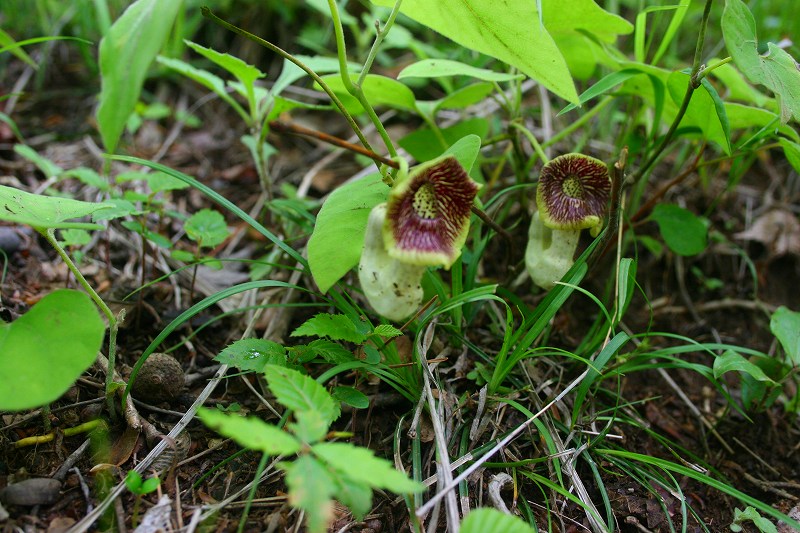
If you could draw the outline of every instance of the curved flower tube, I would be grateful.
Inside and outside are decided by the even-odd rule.
[[[574,262],[574,257],[580,237],[580,230],[561,230],[548,228],[541,219],[538,212],[535,212],[532,218],[529,233],[529,237],[525,257],[526,268],[533,282],[542,289],[549,290],[562,278],[571,267]]]
[[[446,155],[415,167],[409,174],[399,176],[389,195],[386,218],[383,229],[383,238],[389,255],[397,260],[416,265],[450,267],[460,254],[468,233],[472,204],[481,185],[472,180],[454,156]]]
[[[560,280],[572,265],[582,229],[591,229],[593,236],[599,232],[606,212],[611,190],[611,180],[607,165],[598,159],[575,153],[570,153],[555,158],[543,167],[537,187],[536,200],[538,210],[532,217],[526,254],[526,268],[534,283],[545,290],[552,288],[556,281]]]
[[[364,246],[358,269],[359,280],[367,300],[377,313],[393,321],[400,321],[407,318],[420,308],[423,297],[421,279],[426,267],[399,261],[389,255],[384,244],[383,231],[388,206],[384,203],[373,208],[369,216],[365,237]]]

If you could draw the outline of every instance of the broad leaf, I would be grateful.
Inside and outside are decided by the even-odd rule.
[[[231,438],[242,446],[252,450],[257,450],[270,455],[290,455],[298,452],[302,446],[298,440],[288,433],[255,417],[246,417],[225,414],[216,410],[201,407],[198,411],[198,416],[204,424],[223,436]]]
[[[26,313],[13,322],[0,324],[0,410],[24,410],[47,404],[58,399],[96,358],[104,337],[105,327],[95,305],[85,293],[73,290],[57,290],[43,298]]]
[[[357,520],[361,520],[372,508],[372,488],[366,484],[357,482],[338,470],[329,469],[328,472],[335,484],[336,489],[335,494],[336,500],[349,508]]]
[[[772,379],[768,377],[760,367],[749,361],[740,354],[732,350],[727,350],[721,355],[715,358],[713,365],[713,373],[715,378],[718,379],[727,372],[735,371],[744,373],[758,381],[774,383]]]
[[[552,37],[541,23],[540,14],[535,1],[504,3],[501,8],[494,0],[440,0],[433,2],[426,0],[405,0],[400,7],[402,13],[440,33],[464,47],[492,56],[519,69],[523,73],[540,82],[555,94],[571,102],[577,102],[577,93],[565,61]],[[377,4],[391,7],[394,0],[372,0]]]
[[[497,72],[487,69],[480,68],[456,61],[444,59],[423,59],[404,68],[397,76],[398,80],[411,77],[432,78],[454,76],[467,76],[485,81],[500,82],[523,78],[525,76],[513,74]]]
[[[199,244],[197,245],[202,248],[214,248],[226,240],[230,234],[223,215],[219,212],[211,209],[205,208],[192,215],[186,222],[184,228],[188,237]]]
[[[384,106],[412,112],[415,108],[415,98],[413,92],[404,84],[392,78],[373,74],[369,74],[365,78],[361,87],[368,102],[375,107]],[[344,82],[339,74],[333,74],[322,78],[329,87],[340,99],[349,112],[356,114],[364,112],[363,108],[356,98],[351,95],[344,86]],[[355,77],[351,76],[354,82]]]
[[[731,154],[730,135],[730,128],[724,106],[721,99],[715,89],[707,79],[703,79],[700,87],[695,90],[686,113],[680,124],[680,128],[697,128],[701,130],[703,137],[718,144],[727,154]],[[684,98],[689,81],[689,75],[682,72],[672,72],[667,81],[667,89],[676,107],[680,105]]]
[[[99,49],[99,63],[101,75],[101,87],[100,102],[97,112],[97,122],[106,151],[111,153],[115,151],[125,125],[137,102],[149,67],[164,43],[178,11],[182,6],[181,2],[166,2],[158,0],[138,0],[131,4],[112,26],[107,34],[101,41]]]
[[[193,66],[181,60],[159,56],[157,59],[158,62],[176,71],[212,91],[238,112],[243,119],[249,120],[249,116],[233,98],[227,92],[225,86],[225,81],[221,78],[211,73]]]
[[[661,233],[668,247],[677,254],[687,256],[699,254],[707,247],[707,229],[702,220],[689,211],[674,204],[659,204],[653,210],[651,217],[658,225]]]
[[[406,474],[395,469],[389,461],[374,456],[372,450],[347,443],[333,442],[326,442],[312,446],[313,453],[322,459],[332,468],[339,471],[345,476],[355,481],[372,487],[386,489],[399,494],[417,492],[424,489],[422,484],[408,478]]]
[[[58,177],[64,172],[63,169],[48,159],[38,154],[35,150],[24,144],[16,144],[14,147],[14,152],[22,157],[35,164],[47,179]]]
[[[375,173],[338,188],[330,195],[321,208],[311,237],[308,243],[308,262],[313,277],[320,291],[324,293],[353,267],[358,263],[364,243],[364,234],[369,213],[374,206],[386,200],[390,188],[382,182],[380,174]]]
[[[331,392],[333,397],[337,400],[358,409],[366,409],[369,405],[369,397],[355,388],[346,386],[336,386]]]
[[[727,47],[736,64],[752,83],[764,85],[777,95],[780,103],[782,123],[788,122],[791,118],[800,121],[800,69],[797,62],[784,50],[772,43],[768,43],[768,52],[764,55],[758,54],[758,39],[753,15],[742,0],[726,0],[721,22],[723,36]]]
[[[466,119],[451,127],[439,129],[446,145],[442,145],[440,137],[434,132],[428,128],[420,128],[399,140],[398,144],[407,151],[418,161],[426,161],[434,159],[440,155],[446,148],[465,136],[474,135],[480,139],[485,138],[488,133],[489,127],[488,121],[482,118]],[[467,169],[467,165],[459,159],[460,163]]]
[[[770,323],[770,328],[773,334],[780,342],[789,360],[796,366],[800,365],[800,313],[791,310],[784,306],[780,306],[773,314]]]
[[[290,349],[295,355],[298,363],[303,363],[311,361],[316,357],[320,357],[329,363],[334,364],[349,362],[354,360],[353,353],[337,343],[326,339],[317,339],[306,345],[295,346]]]
[[[293,331],[291,336],[306,336],[327,337],[333,340],[343,340],[359,344],[366,340],[367,335],[359,330],[360,328],[347,316],[340,314],[319,313],[305,322]]]
[[[298,439],[307,444],[312,444],[323,439],[327,433],[329,428],[329,424],[318,411],[314,410],[306,410],[294,412],[295,422],[289,424],[289,427]]]
[[[489,82],[481,82],[469,85],[453,92],[435,102],[434,107],[436,111],[443,109],[462,109],[483,101],[494,91],[494,85]]]
[[[504,513],[496,509],[490,508],[479,508],[470,512],[466,517],[461,524],[461,533],[534,533],[536,530],[519,518],[515,516]]]
[[[800,144],[788,140],[780,137],[779,141],[784,151],[784,153],[787,159],[796,172],[800,173]]]
[[[332,521],[334,508],[331,498],[336,488],[335,484],[324,465],[309,455],[304,455],[291,463],[279,463],[278,467],[286,472],[286,481],[289,491],[289,504],[305,511],[309,533],[325,533],[328,524]]]
[[[602,41],[610,43],[614,42],[618,35],[633,33],[633,25],[622,17],[603,10],[594,0],[542,0],[543,21],[546,28],[552,36],[571,33],[587,33],[595,36]]]
[[[244,92],[248,101],[251,113],[254,113],[257,106],[256,89],[254,85],[256,80],[266,76],[263,72],[240,59],[227,53],[221,53],[189,41],[185,41],[187,45],[193,50],[226,70],[237,78],[244,88]]]
[[[30,225],[39,231],[47,229],[66,228],[97,229],[102,228],[99,224],[80,222],[66,222],[70,219],[80,218],[113,206],[103,203],[93,203],[64,198],[59,198],[33,194],[9,187],[0,185],[0,220]]]
[[[286,361],[286,351],[284,347],[276,342],[264,339],[247,338],[235,341],[222,350],[213,360],[229,365],[244,371],[252,370],[258,372],[263,371],[266,364],[283,365]]]
[[[264,372],[269,389],[275,396],[278,402],[295,412],[310,411],[317,411],[328,425],[340,416],[340,408],[324,387],[308,376],[304,375],[297,371],[289,368],[272,365],[266,365]]]

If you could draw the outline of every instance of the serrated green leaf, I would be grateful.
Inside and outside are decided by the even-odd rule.
[[[269,389],[275,396],[278,402],[295,412],[310,411],[317,411],[328,425],[340,416],[340,405],[334,400],[324,387],[313,379],[293,369],[272,365],[265,365],[264,372]]]
[[[117,19],[100,42],[99,51],[99,63],[101,75],[101,91],[97,113],[97,122],[106,151],[110,153],[114,153],[128,118],[134,110],[149,67],[164,43],[171,28],[176,15],[182,4],[178,2],[165,2],[157,0],[137,0]]]
[[[325,339],[317,339],[308,344],[307,347],[314,355],[320,357],[330,364],[338,364],[348,362],[354,360],[354,356],[352,352],[336,342]]]
[[[66,229],[60,231],[60,236],[59,240],[63,246],[83,246],[91,242],[91,235],[86,230],[80,229]]]
[[[320,413],[315,410],[308,410],[304,411],[296,411],[294,415],[296,422],[289,424],[289,427],[298,439],[307,444],[312,444],[323,439],[328,431],[329,425]]]
[[[368,336],[360,332],[358,326],[347,316],[340,314],[319,313],[304,323],[292,332],[290,336],[304,336],[327,337],[333,340],[343,340],[359,344],[364,342]]]
[[[373,107],[384,106],[406,111],[413,111],[415,107],[415,98],[413,92],[407,86],[393,78],[369,73],[364,80],[361,87],[367,100]],[[364,112],[363,108],[356,98],[351,95],[344,86],[344,82],[338,73],[321,77],[329,87],[339,98],[350,113],[357,114]]]
[[[253,370],[259,372],[263,371],[266,364],[283,365],[286,361],[286,349],[276,342],[264,339],[246,338],[234,342],[222,350],[213,360],[235,367],[243,371]]]
[[[242,446],[252,450],[258,450],[270,455],[289,455],[297,453],[301,448],[301,444],[298,440],[288,433],[255,417],[245,417],[225,414],[213,409],[202,408],[198,409],[198,416],[204,424],[218,433],[235,441]]]
[[[333,518],[333,502],[331,498],[334,493],[336,485],[324,465],[309,455],[304,455],[291,463],[279,463],[278,467],[284,471],[287,485],[289,490],[289,504],[305,511],[309,533],[324,533]]]
[[[495,509],[487,508],[480,508],[471,511],[462,522],[460,531],[463,533],[534,533],[535,530],[529,525],[516,516],[503,513]]]
[[[540,15],[535,1],[506,3],[500,10],[494,0],[473,0],[467,3],[460,0],[439,0],[435,2],[424,0],[405,0],[401,6],[401,12],[413,19],[433,29],[464,47],[489,55],[516,67],[523,73],[540,82],[551,91],[571,102],[577,102],[577,94],[566,63],[554,41],[540,21]],[[372,0],[379,5],[390,6],[394,4],[394,0]]]
[[[356,446],[348,443],[330,442],[315,444],[311,450],[328,465],[346,477],[374,488],[382,488],[400,494],[417,492],[425,489],[422,484],[408,478],[406,474],[395,469],[389,461],[376,457],[370,449]]]
[[[771,318],[770,325],[771,331],[780,342],[787,356],[795,367],[800,365],[800,313],[791,310],[784,306],[780,306],[773,314]]]
[[[380,324],[374,328],[373,334],[383,337],[387,338],[391,338],[403,335],[402,331],[394,326],[389,324]]]
[[[0,409],[17,411],[45,405],[59,398],[93,362],[104,338],[105,326],[95,305],[85,293],[73,290],[56,290],[43,298],[28,311],[11,323],[0,323]]]
[[[347,477],[337,470],[329,469],[328,472],[335,485],[335,493],[336,500],[349,508],[357,520],[361,520],[372,508],[372,489],[366,484],[357,482]]]
[[[760,367],[749,361],[740,354],[732,350],[726,350],[723,354],[715,358],[713,365],[713,373],[715,378],[718,379],[727,372],[735,371],[747,374],[758,381],[773,383],[775,382],[768,377]]]
[[[369,214],[372,208],[387,199],[389,187],[381,181],[381,174],[375,173],[338,188],[328,197],[319,212],[313,232],[307,246],[309,267],[315,282],[322,293],[326,293],[336,282],[358,263],[364,243],[364,235]]]
[[[491,82],[501,82],[524,78],[523,75],[498,72],[487,69],[475,67],[458,61],[443,59],[423,59],[404,68],[397,76],[398,80],[405,78],[417,77],[424,78],[431,78],[455,76],[468,76],[473,78]]]
[[[366,409],[369,405],[369,398],[362,392],[352,387],[344,386],[336,386],[331,392],[332,396],[337,400],[358,409]]]
[[[0,220],[30,225],[39,231],[47,229],[65,229],[69,228],[84,229],[101,229],[102,225],[86,222],[68,222],[69,219],[80,218],[111,207],[107,204],[86,202],[65,198],[60,198],[34,194],[10,187],[0,185]]]
[[[224,242],[226,238],[230,235],[225,219],[221,213],[212,209],[205,208],[192,215],[185,223],[184,228],[188,237],[197,243],[202,248],[213,248]]]
[[[689,211],[674,204],[658,204],[653,210],[651,217],[658,225],[665,242],[672,251],[680,255],[689,256],[701,253],[707,247],[707,229],[702,220]]]
[[[800,70],[796,61],[784,50],[772,43],[768,43],[768,52],[761,56],[758,51],[758,40],[755,21],[751,12],[742,0],[726,0],[721,21],[722,33],[729,52],[737,66],[752,83],[764,85],[779,97],[781,121],[787,123],[792,117],[800,122]]]

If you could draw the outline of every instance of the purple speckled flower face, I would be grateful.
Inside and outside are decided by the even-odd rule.
[[[577,230],[596,227],[601,224],[610,197],[611,181],[607,165],[598,159],[575,153],[569,153],[555,158],[543,167],[537,188],[536,199],[540,218],[547,227],[564,230]]]
[[[389,195],[386,220],[384,226],[384,241],[389,255],[401,261],[418,265],[441,265],[448,269],[460,254],[468,232],[472,204],[480,186],[472,180],[453,156],[445,156],[418,166],[409,173],[408,177],[395,183]]]

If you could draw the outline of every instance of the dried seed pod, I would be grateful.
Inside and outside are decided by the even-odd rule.
[[[145,361],[132,385],[132,393],[137,399],[147,402],[169,401],[175,399],[183,389],[185,376],[180,363],[170,355],[162,353],[153,353]]]

